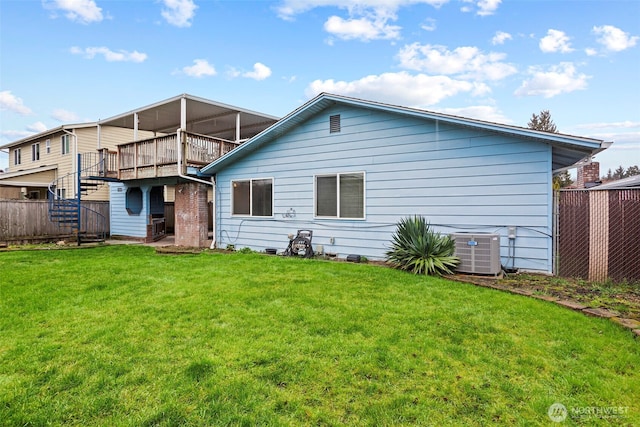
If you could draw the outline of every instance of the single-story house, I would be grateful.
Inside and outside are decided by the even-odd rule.
[[[217,246],[264,250],[268,248],[286,249],[290,236],[301,229],[312,230],[312,244],[316,250],[341,257],[354,253],[372,259],[383,259],[398,221],[406,216],[421,215],[440,233],[489,233],[498,234],[501,263],[518,269],[551,273],[553,269],[554,202],[552,180],[554,173],[606,148],[610,144],[601,140],[546,132],[324,93],[314,98],[227,154],[200,169],[201,179],[215,179],[215,207],[214,236]]]

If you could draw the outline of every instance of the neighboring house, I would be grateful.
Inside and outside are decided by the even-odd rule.
[[[633,176],[617,180],[609,181],[597,186],[591,187],[592,190],[600,190],[623,189],[640,189],[640,175]]]
[[[216,188],[214,234],[217,246],[249,247],[255,250],[286,248],[289,235],[300,229],[313,230],[312,244],[340,257],[355,253],[371,259],[383,259],[399,219],[413,215],[423,215],[440,233],[487,232],[500,234],[502,263],[519,269],[546,272],[553,272],[553,173],[605,149],[609,144],[600,140],[545,132],[322,93],[234,150],[203,168],[199,175],[215,177]],[[508,229],[515,232],[515,240],[508,240]]]
[[[48,199],[48,187],[57,180],[74,173],[77,169],[77,154],[92,153],[97,154],[100,149],[115,149],[117,143],[128,141],[133,138],[132,130],[110,127],[99,127],[97,122],[63,125],[2,146],[9,151],[9,167],[0,177],[0,199]],[[65,184],[58,185],[56,190],[61,197],[74,197],[76,182],[70,178],[61,180]],[[108,190],[105,186],[86,195],[83,199],[94,200],[108,200]]]

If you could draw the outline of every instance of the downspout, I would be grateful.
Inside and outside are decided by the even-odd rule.
[[[76,134],[67,130],[63,128],[62,131],[67,134],[72,136],[74,139],[74,151],[72,154],[72,171],[78,174],[78,178],[80,173],[79,167],[78,156],[79,155],[78,150],[78,140]],[[76,180],[74,180],[74,195],[75,194],[80,191],[76,184]]]
[[[177,166],[178,172],[178,177],[207,185],[211,185],[213,190],[212,204],[213,230],[212,242],[209,249],[214,249],[216,244],[216,224],[215,220],[216,210],[216,205],[215,200],[216,196],[216,185],[215,181],[213,177],[211,178],[211,182],[192,177],[187,175],[182,172],[182,135],[183,131],[180,127],[176,132],[177,136],[177,142],[178,162]]]

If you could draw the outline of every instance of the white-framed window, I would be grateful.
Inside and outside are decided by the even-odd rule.
[[[315,216],[321,218],[358,219],[365,219],[365,176],[364,172],[348,172],[342,173],[317,175],[314,177],[315,181],[315,193],[314,197],[315,209]]]
[[[232,215],[237,216],[268,217],[273,217],[273,178],[260,178],[258,179],[235,180],[231,182],[232,204]]]
[[[61,136],[61,154],[65,155],[66,154],[70,153],[70,143],[71,135],[66,134]]]
[[[39,161],[40,159],[40,143],[34,143],[36,144],[32,144],[31,148],[32,148],[31,152],[32,156],[32,162]]]
[[[45,143],[46,150],[46,154],[50,154],[51,150],[51,140],[49,139],[47,139]]]
[[[14,165],[20,165],[21,163],[21,148],[16,148],[14,151]]]

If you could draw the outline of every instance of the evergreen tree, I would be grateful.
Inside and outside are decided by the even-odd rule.
[[[629,177],[637,175],[640,175],[640,169],[637,165],[633,165],[628,168],[625,173],[625,177]]]
[[[618,180],[624,178],[625,176],[625,170],[623,166],[621,165],[614,171],[613,175],[613,179],[616,180]]]
[[[542,110],[539,115],[533,114],[528,124],[528,128],[547,132],[557,133],[557,128],[552,119],[549,110]]]
[[[552,119],[549,110],[542,110],[539,115],[534,113],[528,123],[528,127],[531,129],[553,133],[557,133],[557,128]],[[565,171],[554,176],[553,180],[554,188],[564,188],[574,183],[568,171]]]

